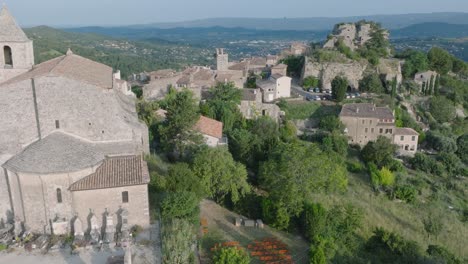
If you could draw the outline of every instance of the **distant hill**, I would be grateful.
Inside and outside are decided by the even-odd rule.
[[[468,36],[468,24],[453,24],[432,22],[430,23],[424,23],[412,25],[404,28],[391,31],[391,38],[425,38],[429,37],[450,38],[459,38]]]
[[[212,51],[204,49],[192,47],[186,44],[176,43],[153,38],[151,41],[132,41],[91,33],[84,33],[68,32],[44,26],[25,29],[25,33],[34,41],[34,48],[36,64],[65,54],[68,48],[72,49],[74,53],[99,62],[103,63],[121,71],[124,77],[132,73],[165,68],[171,68],[178,69],[191,64],[203,65],[212,63]]]
[[[389,15],[356,16],[346,17],[327,17],[305,18],[213,18],[189,21],[169,23],[157,23],[142,25],[135,25],[130,28],[173,28],[184,27],[188,28],[209,27],[213,27],[217,26],[229,28],[239,27],[243,28],[269,30],[296,30],[315,31],[330,30],[336,24],[342,22],[356,22],[363,19],[375,21],[381,23],[385,28],[392,29],[397,29],[406,27],[411,25],[430,22],[434,22],[454,24],[468,24],[468,13],[445,12],[447,13],[433,13],[411,14]]]

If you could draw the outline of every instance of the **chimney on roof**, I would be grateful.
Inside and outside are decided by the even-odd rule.
[[[68,49],[66,53],[67,56],[70,55],[74,54],[73,53],[71,49],[72,48],[68,48]]]

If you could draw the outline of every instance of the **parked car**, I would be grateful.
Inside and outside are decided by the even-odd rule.
[[[321,101],[322,100],[320,96],[315,96],[315,101]]]
[[[312,101],[315,100],[314,96],[312,95],[308,95],[310,94],[306,95],[306,98],[304,98],[308,101]]]
[[[350,99],[351,97],[351,96],[348,92],[346,95],[346,99]]]
[[[362,96],[358,93],[355,93],[356,98],[357,97],[358,97]]]
[[[325,93],[330,94],[331,94],[331,90],[329,89],[328,89],[324,91]]]
[[[320,93],[320,88],[316,87],[315,89],[314,87],[314,92],[316,93]]]

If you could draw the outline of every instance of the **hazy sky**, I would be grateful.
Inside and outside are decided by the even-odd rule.
[[[5,2],[20,24],[24,26],[41,25],[59,26],[64,25],[122,25],[158,22],[171,22],[216,17],[265,17],[272,18],[295,17],[349,16],[360,15],[383,14],[419,13],[436,12],[468,12],[468,0],[325,0],[321,1],[313,0],[182,0],[49,0],[0,0]]]

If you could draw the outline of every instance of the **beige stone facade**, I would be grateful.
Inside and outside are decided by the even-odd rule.
[[[271,117],[275,121],[279,120],[281,112],[280,108],[276,104],[272,103],[263,103],[262,94],[261,89],[243,89],[243,96],[241,100],[241,104],[239,106],[240,111],[244,117],[244,118],[249,119],[255,119],[262,116],[267,116]]]
[[[391,110],[387,107],[377,107],[373,104],[344,104],[340,116],[340,120],[345,126],[345,133],[348,137],[349,144],[357,144],[363,146],[372,141],[376,141],[379,136],[383,136],[388,138],[399,147],[398,154],[403,155],[414,155],[417,151],[418,138],[419,134],[411,128],[397,128],[395,125],[395,119]]]
[[[149,178],[146,164],[142,159],[143,154],[149,152],[148,129],[138,118],[135,106],[135,98],[126,82],[120,79],[120,74],[109,67],[74,54],[70,51],[65,55],[33,66],[32,45],[19,27],[13,27],[12,18],[4,8],[0,14],[0,43],[19,42],[25,49],[12,49],[14,67],[21,67],[23,72],[15,76],[6,75],[0,69],[3,79],[0,85],[0,114],[0,220],[7,222],[21,222],[28,231],[52,233],[54,226],[61,235],[69,226],[70,220],[77,215],[85,224],[90,210],[101,216],[107,208],[110,215],[120,208],[129,207],[122,199],[122,191],[130,198],[129,216],[134,222],[129,224],[149,225],[149,213],[147,185]],[[80,183],[80,188],[71,188]]]

